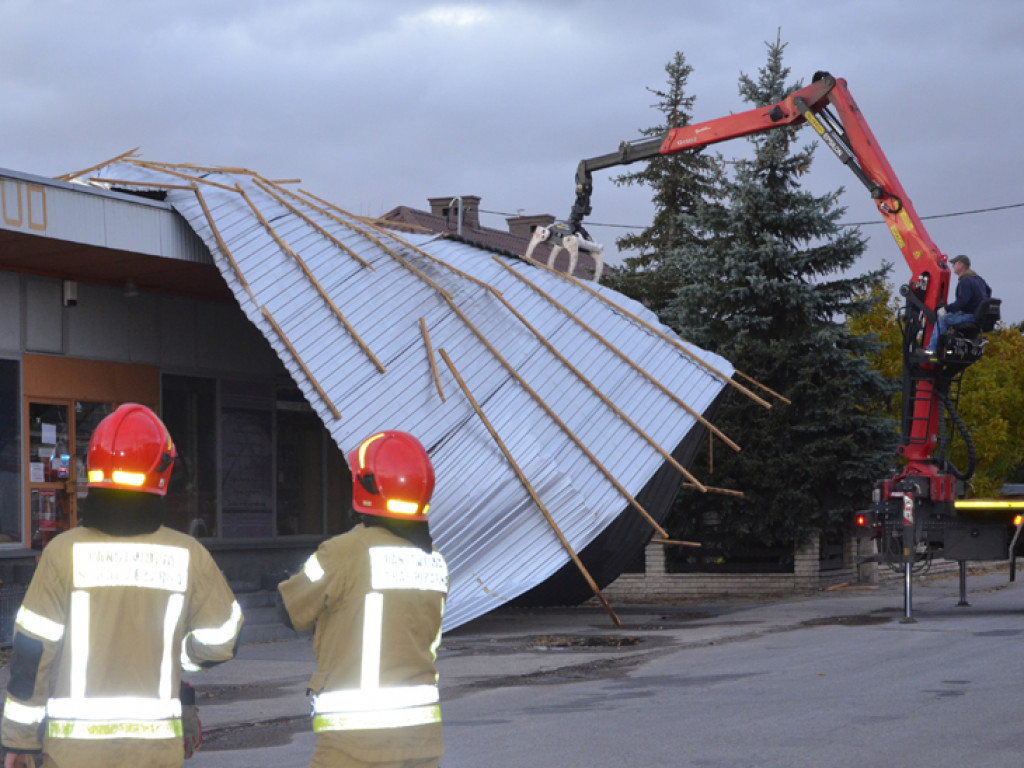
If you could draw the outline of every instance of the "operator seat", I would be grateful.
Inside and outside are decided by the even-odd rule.
[[[973,320],[957,324],[951,328],[957,335],[971,339],[977,338],[981,333],[992,331],[1001,318],[1000,306],[1002,300],[995,298],[988,298],[981,301],[978,306]]]

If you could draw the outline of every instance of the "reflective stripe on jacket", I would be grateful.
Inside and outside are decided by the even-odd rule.
[[[435,662],[441,635],[441,621],[449,580],[447,566],[439,552],[427,553],[381,527],[360,526],[325,543],[307,561],[302,570],[279,587],[294,628],[299,630],[316,627],[314,642],[318,665],[309,685],[314,694],[313,730],[336,741],[340,748],[363,760],[374,761],[411,759],[440,755],[443,751],[440,727],[441,719]]]
[[[178,695],[183,660],[195,668],[231,658],[242,621],[241,611],[213,558],[195,539],[165,528],[133,537],[113,537],[91,528],[77,528],[57,536],[44,551],[15,622],[14,653],[2,726],[2,740],[5,747],[21,750],[40,750],[40,731],[45,734],[47,754],[76,755],[75,765],[83,764],[77,744],[132,739],[165,743],[168,756],[181,753],[181,705]],[[96,765],[112,764],[100,754],[92,747]]]

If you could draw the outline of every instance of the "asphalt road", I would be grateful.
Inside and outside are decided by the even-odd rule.
[[[733,614],[733,620],[751,619],[750,632],[710,644],[653,654],[630,670],[608,670],[607,678],[490,689],[458,697],[444,706],[447,753],[443,768],[550,766],[565,768],[615,766],[730,768],[753,766],[768,768],[896,766],[1015,768],[1024,764],[1024,693],[1020,672],[1024,671],[1024,592],[1020,585],[996,586],[971,594],[972,608],[955,608],[956,584],[954,579],[933,593],[915,595],[916,623],[902,623],[902,604],[894,591],[859,600],[852,612],[801,620],[758,631],[760,619],[772,613],[771,608]]]
[[[970,607],[959,608],[956,576],[925,580],[915,585],[915,623],[902,623],[902,590],[898,580],[874,589],[848,589],[771,601],[690,602],[671,605],[614,606],[623,624],[615,628],[601,608],[499,610],[445,635],[439,657],[446,750],[442,768],[658,768],[861,768],[866,766],[1016,768],[1024,764],[1024,583],[1008,583],[1005,568],[970,576]],[[197,688],[208,739],[188,768],[307,767],[314,748],[304,687],[314,664],[308,637],[289,641],[243,646],[237,659],[208,672]]]

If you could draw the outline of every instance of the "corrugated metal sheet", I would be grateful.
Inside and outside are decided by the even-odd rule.
[[[248,318],[265,334],[343,452],[377,429],[404,429],[418,436],[432,455],[438,479],[432,506],[432,531],[451,568],[452,584],[445,624],[450,629],[488,611],[544,581],[569,560],[568,552],[525,488],[470,401],[476,402],[573,549],[579,552],[628,506],[622,489],[634,496],[697,423],[693,413],[705,412],[733,372],[729,361],[677,341],[641,306],[599,286],[582,283],[536,265],[493,254],[461,242],[424,235],[401,235],[374,227],[302,190],[268,181],[249,171],[142,163],[129,157],[91,171],[88,178],[134,189],[166,189],[168,201],[206,243]],[[439,378],[432,375],[428,336]]]

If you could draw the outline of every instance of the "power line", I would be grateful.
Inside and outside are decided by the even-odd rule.
[[[999,206],[927,216],[920,216],[921,220],[930,220],[956,217],[986,213],[1024,207],[1024,203],[1018,203]],[[588,221],[585,226],[592,227],[597,227],[631,229],[645,229],[648,225],[637,225],[595,222]],[[879,220],[861,222],[839,223],[840,227],[853,227],[877,225],[881,225],[886,222]],[[514,217],[520,215],[503,212],[480,209],[480,212],[508,217]]]

